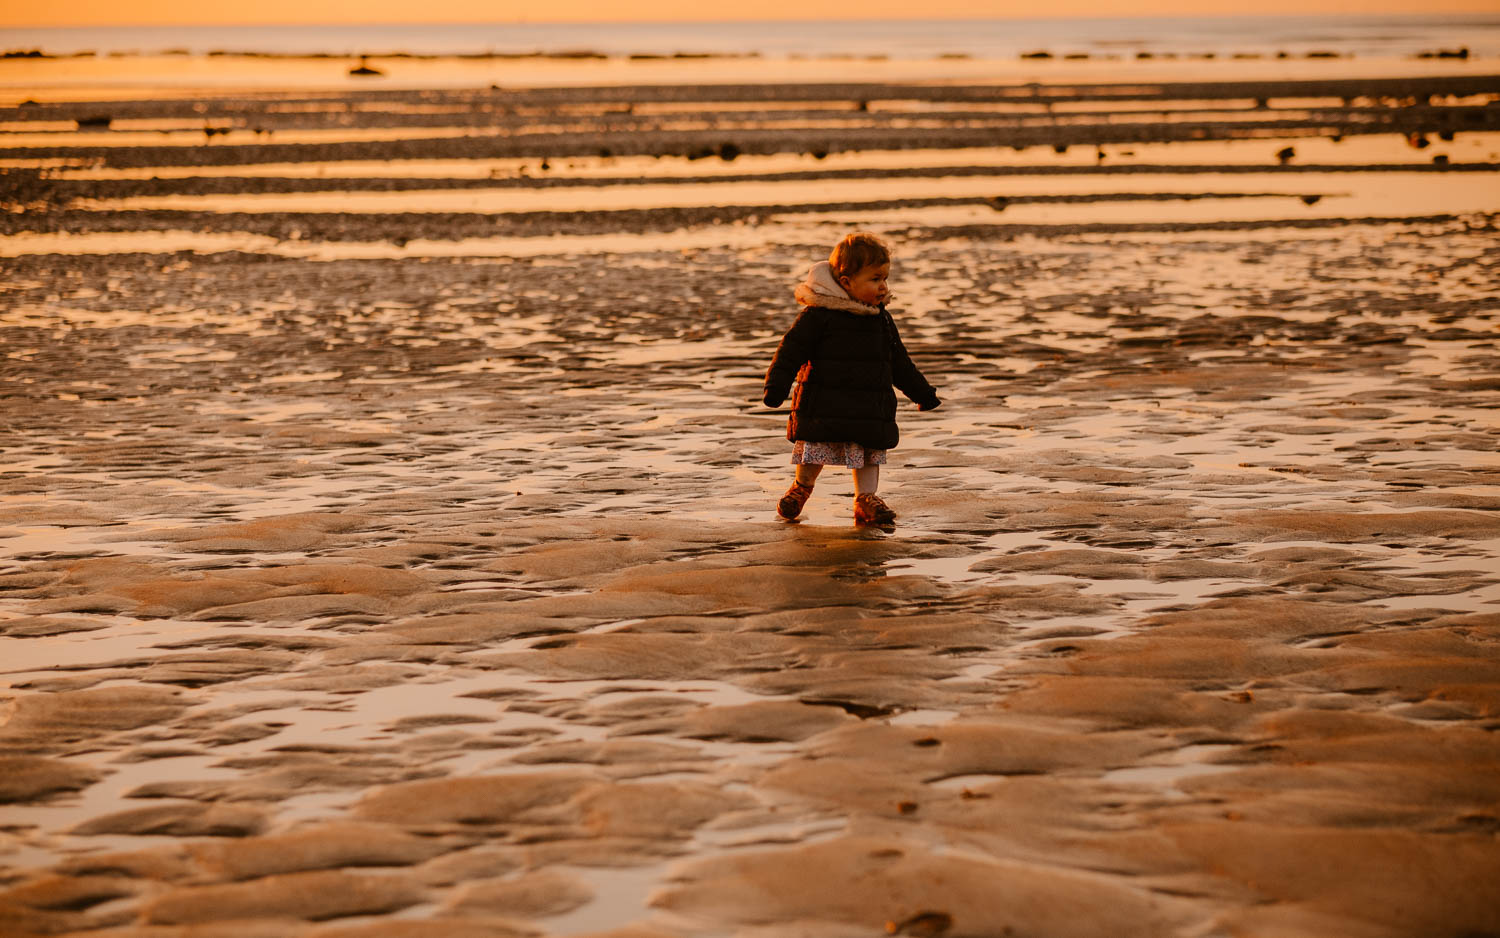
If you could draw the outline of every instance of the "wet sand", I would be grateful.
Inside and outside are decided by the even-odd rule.
[[[828,98],[810,84],[685,91],[702,126],[603,128],[603,109],[671,97],[654,85],[534,92],[536,112],[441,145],[391,115],[419,103],[468,113],[473,91],[343,92],[311,103],[283,90],[213,96],[200,120],[234,130],[193,143],[45,128],[107,109],[143,121],[182,121],[183,100],[73,94],[3,109],[6,213],[0,329],[0,803],[0,933],[107,938],[541,936],[1469,936],[1500,932],[1500,295],[1495,81],[1473,62],[1419,106],[1326,81],[1251,129],[1242,115],[1122,122],[1129,107],[1199,110],[1212,82],[1118,99],[1064,85],[1024,90],[1116,116],[1027,128],[944,104],[930,127],[902,124],[936,90],[840,89],[842,106],[798,107],[793,128],[762,104]],[[908,346],[946,403],[928,415],[907,404],[881,490],[901,516],[890,531],[851,524],[848,479],[830,472],[797,525],[773,517],[790,473],[783,415],[759,405],[759,379],[793,313],[790,285],[853,226],[881,231],[896,249],[894,309]],[[1277,89],[1245,83],[1218,93],[1250,112],[1281,109]],[[327,131],[321,142],[276,143],[292,131]],[[538,124],[566,103],[569,126]]]

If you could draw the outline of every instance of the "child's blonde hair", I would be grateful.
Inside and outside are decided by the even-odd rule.
[[[891,254],[888,246],[881,240],[872,234],[865,232],[853,232],[842,239],[832,250],[829,257],[829,263],[836,277],[852,277],[865,267],[882,265],[890,262]]]

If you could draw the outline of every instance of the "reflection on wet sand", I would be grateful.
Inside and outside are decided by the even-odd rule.
[[[285,192],[263,232],[205,187],[193,213],[106,212],[37,199],[2,238],[0,620],[6,711],[0,721],[0,930],[12,935],[601,936],[956,934],[1479,934],[1495,930],[1496,606],[1500,602],[1494,169],[1102,174],[711,182],[488,191],[468,222],[423,191],[391,196],[412,214],[360,218],[353,197]],[[791,314],[789,284],[851,226],[876,229],[895,245],[895,311],[912,354],[944,390],[941,411],[907,411],[882,491],[901,515],[891,532],[851,525],[848,480],[829,475],[796,526],[773,518],[789,467],[783,415],[759,405],[760,374]],[[881,153],[641,162],[589,156],[561,173],[747,174],[902,166]],[[648,214],[665,206],[754,204],[761,197],[814,206],[728,221]],[[340,164],[350,178],[465,176],[479,163]],[[1268,141],[1161,146],[1181,167],[1230,163]],[[1020,166],[1002,149],[913,152],[912,166]],[[487,213],[544,193],[558,213],[519,233]],[[1005,205],[920,203],[1003,193],[1088,198]],[[1113,201],[1098,194],[1276,194],[1272,196]],[[1411,151],[1403,137],[1312,145]],[[106,169],[74,181],[147,181],[144,171]],[[324,161],[275,171],[311,178]]]
[[[810,154],[741,155],[732,161],[660,157],[577,157],[550,162],[544,172],[535,158],[449,160],[431,159],[228,165],[184,167],[105,168],[68,165],[82,161],[10,160],[0,164],[12,167],[56,164],[47,174],[54,179],[105,180],[192,180],[323,177],[333,183],[353,179],[461,181],[466,185],[553,185],[577,179],[581,184],[628,185],[683,178],[697,180],[730,177],[742,182],[783,174],[814,174],[835,177],[842,173],[885,172],[893,176],[982,174],[999,168],[1028,175],[1080,171],[1100,173],[1168,171],[1175,166],[1193,172],[1226,166],[1267,170],[1277,148],[1260,141],[1193,141],[1173,143],[1140,143],[1103,148],[1071,147],[1060,153],[1033,148],[985,147],[932,150],[863,150],[814,156]],[[1373,136],[1342,139],[1304,138],[1297,143],[1300,161],[1276,166],[1282,172],[1374,171],[1395,165],[1431,170],[1433,160],[1402,137]],[[1443,142],[1455,168],[1467,163],[1492,163],[1500,158],[1500,140],[1490,133],[1474,133]]]

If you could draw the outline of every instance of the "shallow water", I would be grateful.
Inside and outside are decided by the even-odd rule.
[[[1212,194],[1216,188],[1230,193],[1303,195],[1310,187],[1295,180],[1253,176],[1206,176],[1193,178],[1140,176],[1118,179],[1059,179],[949,178],[904,180],[894,187],[891,181],[835,180],[792,182],[620,187],[612,190],[519,190],[417,191],[397,193],[327,193],[284,195],[150,197],[80,203],[79,208],[95,210],[153,210],[235,212],[454,212],[599,211],[667,207],[699,207],[729,204],[767,206],[817,203],[872,202],[887,199],[1004,199],[1031,196],[1094,196],[1103,201],[1116,194]],[[1441,178],[1435,187],[1430,179],[1413,181],[1427,190],[1410,196],[1414,203],[1437,188],[1473,190],[1472,180]],[[1465,207],[1472,211],[1489,210],[1483,191],[1473,194]],[[1438,206],[1459,203],[1451,196]]]
[[[575,157],[548,163],[547,178],[602,178],[631,184],[643,179],[861,170],[928,170],[956,166],[1037,167],[1098,167],[1098,149],[1073,145],[1060,153],[1033,147],[1021,149],[1003,146],[930,150],[832,152],[820,159],[808,154],[742,155],[733,161],[688,159],[680,157]],[[61,179],[124,179],[232,177],[431,178],[435,179],[510,178],[538,170],[538,160],[528,159],[413,160],[351,161],[187,167],[166,166],[142,168],[58,168],[51,174]],[[1169,143],[1142,143],[1102,147],[1109,165],[1266,166],[1275,157],[1264,141],[1189,141]],[[1303,138],[1296,143],[1301,162],[1314,165],[1409,164],[1416,166],[1430,165],[1432,158],[1397,135],[1374,135],[1334,141],[1324,137]],[[1441,145],[1455,162],[1493,162],[1500,158],[1500,136],[1488,133],[1465,134]],[[0,165],[22,165],[13,159]]]
[[[705,84],[746,80],[791,82],[902,81],[1121,81],[1202,80],[1206,72],[1230,80],[1275,80],[1357,76],[1481,74],[1491,64],[1481,57],[1468,60],[1396,58],[1381,56],[1333,60],[1308,58],[1204,61],[1190,58],[1123,61],[1099,57],[1089,61],[1035,61],[978,57],[969,59],[893,59],[873,56],[780,58],[748,63],[734,59],[676,60],[571,60],[549,59],[487,60],[412,60],[387,65],[387,76],[370,80],[348,75],[349,60],[144,56],[119,58],[14,59],[6,61],[0,80],[0,96],[14,100],[116,100],[134,97],[193,98],[208,90],[291,89],[306,92],[407,88],[428,89],[486,87],[586,87],[601,84]]]

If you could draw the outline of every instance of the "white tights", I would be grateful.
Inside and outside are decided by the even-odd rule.
[[[862,468],[852,470],[856,494],[875,494],[878,488],[879,476],[879,465],[869,465]],[[814,485],[824,466],[815,464],[801,464],[796,467],[796,482],[810,487]]]

